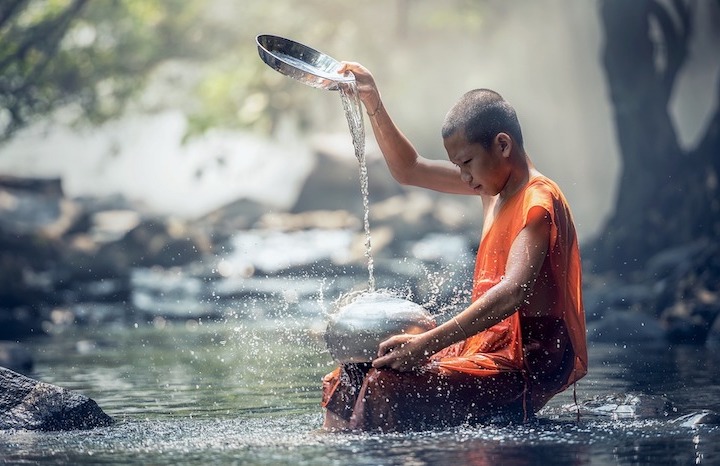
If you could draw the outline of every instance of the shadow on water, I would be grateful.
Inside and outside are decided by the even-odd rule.
[[[681,422],[704,409],[720,412],[720,377],[717,370],[718,356],[699,348],[625,348],[607,345],[591,347],[591,373],[577,385],[582,414],[578,422],[571,389],[555,398],[533,423],[522,425],[495,424],[416,433],[374,434],[332,434],[321,432],[320,377],[334,366],[321,341],[323,322],[310,319],[283,322],[280,318],[231,323],[191,325],[179,324],[99,331],[76,329],[36,342],[37,364],[36,378],[77,390],[94,398],[118,423],[112,427],[83,432],[45,433],[12,431],[0,432],[0,459],[12,463],[75,464],[475,464],[713,464],[720,456],[720,428],[716,425]],[[601,408],[619,400],[626,407],[609,414]],[[669,401],[657,408],[658,397]],[[652,409],[639,410],[643,403]]]

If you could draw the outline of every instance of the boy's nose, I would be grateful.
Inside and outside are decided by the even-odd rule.
[[[466,183],[469,183],[472,179],[472,177],[469,172],[461,171],[461,180]]]

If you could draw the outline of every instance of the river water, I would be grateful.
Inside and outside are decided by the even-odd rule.
[[[589,375],[578,384],[577,394],[582,410],[578,421],[571,389],[557,396],[538,416],[538,421],[523,425],[490,425],[414,433],[376,434],[333,434],[321,432],[320,378],[334,366],[322,340],[323,318],[299,318],[278,317],[270,318],[235,318],[207,324],[195,321],[96,329],[72,327],[56,335],[29,342],[37,358],[35,377],[87,394],[118,422],[114,426],[86,431],[40,433],[25,431],[0,431],[0,463],[23,464],[322,464],[413,465],[436,464],[512,465],[549,464],[635,465],[640,464],[717,464],[720,460],[720,426],[692,423],[703,410],[720,411],[720,355],[699,347],[651,347],[591,346]]]

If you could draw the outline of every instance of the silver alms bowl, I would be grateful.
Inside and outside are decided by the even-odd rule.
[[[282,37],[271,35],[263,34],[256,37],[259,55],[264,62],[272,68],[281,73],[313,87],[329,90],[338,90],[338,83],[353,82],[355,79],[351,72],[347,75],[338,74],[341,63],[329,56],[305,45]]]
[[[360,295],[349,303],[341,306],[330,316],[325,335],[325,339],[329,352],[337,363],[357,362],[369,362],[376,358],[379,344],[391,336],[403,333],[417,334],[434,328],[436,324],[431,315],[421,306],[410,301],[393,296],[387,293],[372,292]]]

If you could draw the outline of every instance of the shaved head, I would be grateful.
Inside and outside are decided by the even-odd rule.
[[[503,132],[508,134],[519,147],[523,147],[522,131],[514,108],[497,92],[487,89],[477,89],[465,93],[446,115],[442,130],[442,138],[447,138],[459,131],[464,131],[468,143],[480,143],[486,150],[490,149],[493,140],[498,133]]]

